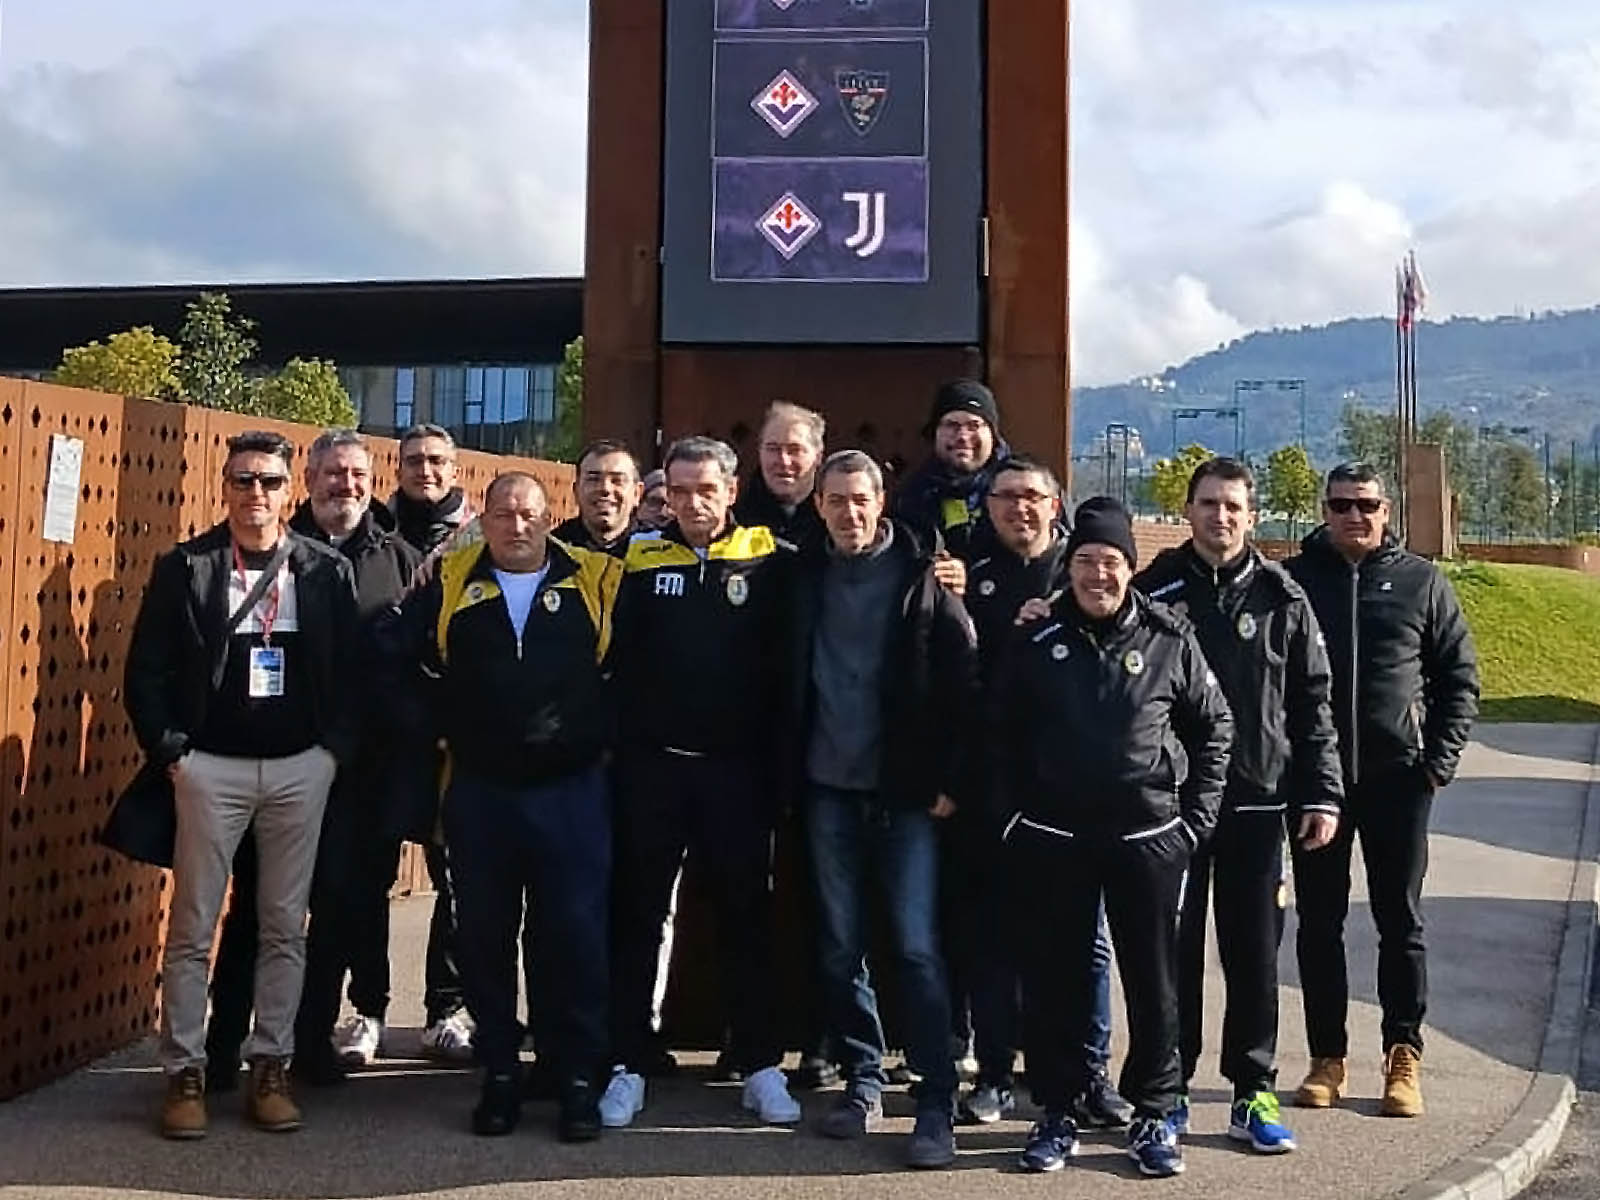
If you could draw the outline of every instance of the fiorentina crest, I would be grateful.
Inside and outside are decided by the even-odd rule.
[[[751,107],[781,138],[787,138],[820,104],[790,71],[784,70],[751,100]]]
[[[850,128],[859,136],[866,137],[877,124],[886,106],[889,92],[890,77],[888,71],[841,70],[836,73],[836,85],[841,105]]]
[[[758,221],[758,227],[763,236],[786,260],[791,260],[821,229],[822,223],[810,209],[792,192],[787,192],[772,205]]]

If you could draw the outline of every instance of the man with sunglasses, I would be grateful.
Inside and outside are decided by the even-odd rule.
[[[350,762],[359,736],[344,691],[353,672],[358,620],[352,568],[338,550],[294,533],[284,523],[293,448],[276,433],[245,433],[229,440],[224,475],[227,520],[157,560],[137,617],[126,662],[125,703],[139,741],[154,767],[164,770],[173,787],[176,817],[172,902],[162,967],[161,1055],[168,1086],[161,1129],[168,1138],[195,1139],[206,1134],[205,1081],[206,982],[213,937],[237,846],[253,825],[259,866],[260,935],[254,994],[255,1024],[244,1053],[252,1060],[248,1110],[256,1125],[272,1131],[296,1130],[302,1122],[287,1082],[305,963],[305,921],[324,808],[338,762]]]
[[[1381,1112],[1407,1118],[1424,1112],[1419,1080],[1427,980],[1420,895],[1427,863],[1428,819],[1435,791],[1451,782],[1477,712],[1479,689],[1473,642],[1452,586],[1431,562],[1404,550],[1387,528],[1391,508],[1379,472],[1358,461],[1335,467],[1326,478],[1322,527],[1312,532],[1286,566],[1308,595],[1326,639],[1333,680],[1333,718],[1339,734],[1345,793],[1344,819],[1334,841],[1323,851],[1292,846],[1299,929],[1296,941],[1312,1065],[1295,1098],[1304,1107],[1328,1107],[1339,1099],[1346,1079],[1348,987],[1343,928],[1348,909],[1351,850],[1356,834],[1361,840],[1372,912],[1379,935],[1378,993],[1381,1006],[1385,1080]]]

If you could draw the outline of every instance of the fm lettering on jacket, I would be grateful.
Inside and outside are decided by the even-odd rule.
[[[677,572],[662,572],[655,575],[654,582],[654,596],[673,596],[680,597],[684,595],[684,576]]]

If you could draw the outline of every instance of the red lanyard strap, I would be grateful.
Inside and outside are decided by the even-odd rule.
[[[232,543],[233,560],[245,598],[238,614],[241,620],[249,606],[256,605],[262,630],[263,643],[268,644],[279,612],[281,593],[279,578],[286,556],[280,543],[279,552],[274,554],[256,588],[250,589],[243,558],[237,543]],[[271,581],[270,594],[265,594],[264,585],[269,572]],[[259,607],[264,597],[268,602],[265,608]]]

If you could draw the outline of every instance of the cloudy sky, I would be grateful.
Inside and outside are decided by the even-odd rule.
[[[1073,278],[1076,381],[1093,384],[1158,370],[1252,328],[1322,322],[1388,308],[1394,259],[1415,245],[1430,285],[1433,315],[1592,306],[1600,294],[1600,5],[1559,0],[1080,0],[1075,13]],[[576,273],[581,271],[586,61],[584,0],[286,0],[220,5],[210,0],[0,0],[0,286],[129,282]]]

